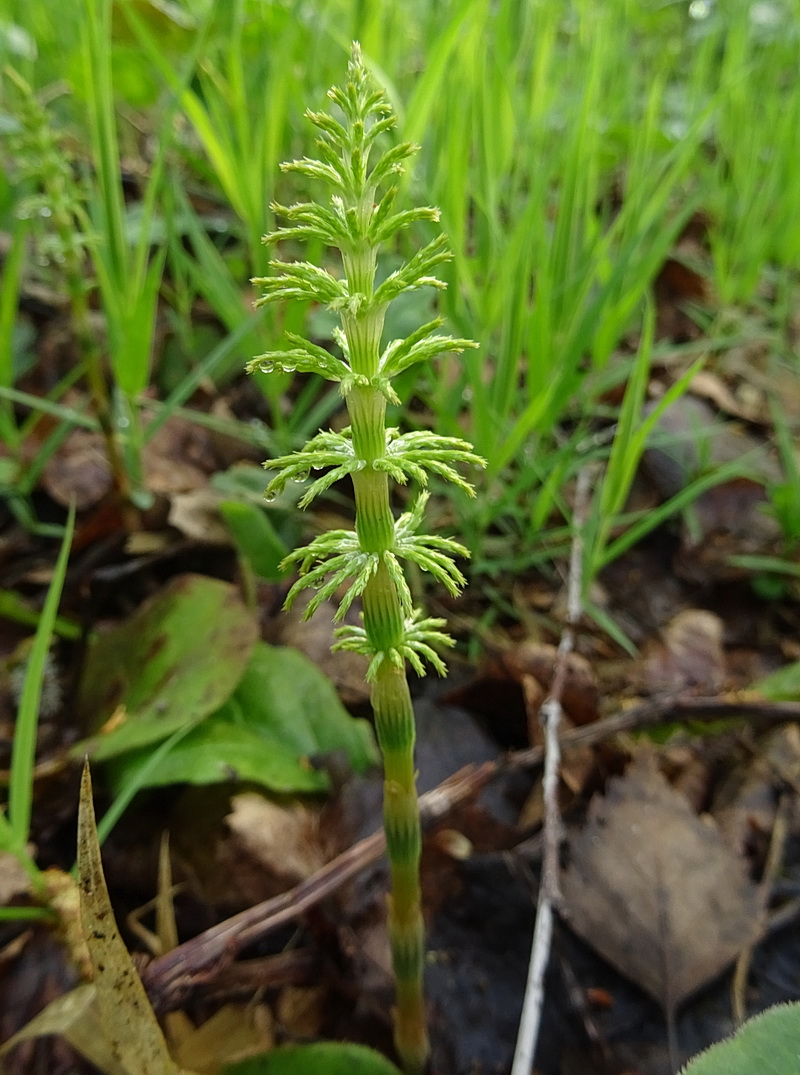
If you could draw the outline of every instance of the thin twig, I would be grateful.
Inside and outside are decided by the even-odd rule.
[[[511,1075],[530,1075],[538,1039],[544,996],[544,979],[551,951],[554,908],[561,904],[559,881],[559,848],[561,836],[561,820],[558,805],[560,754],[559,727],[562,714],[561,699],[566,680],[569,657],[575,645],[575,628],[582,615],[583,565],[582,533],[589,498],[591,469],[585,466],[578,475],[573,515],[573,536],[567,584],[567,611],[566,622],[559,645],[551,691],[540,709],[545,731],[543,790],[544,805],[542,873],[527,982]]]
[[[713,722],[728,719],[740,719],[759,725],[800,721],[800,702],[775,702],[755,697],[712,697],[683,694],[665,696],[646,700],[593,723],[570,729],[562,734],[559,740],[562,748],[583,745],[593,745],[625,732],[663,726],[670,723]],[[543,763],[545,751],[542,747],[536,746],[508,754],[507,763],[514,768],[533,768]]]
[[[193,989],[218,977],[241,950],[287,922],[294,920],[335,891],[382,855],[385,849],[384,831],[380,830],[351,847],[309,878],[288,891],[244,911],[207,930],[150,963],[142,972],[142,978],[154,1008],[159,1012],[175,1010]],[[427,825],[439,820],[456,806],[472,797],[493,779],[499,766],[489,761],[479,766],[467,766],[419,799],[422,822]]]
[[[156,1011],[174,1010],[196,986],[213,981],[236,957],[239,952],[289,920],[295,920],[383,855],[385,844],[381,831],[355,845],[296,888],[247,910],[215,926],[149,964],[141,974]],[[757,724],[800,721],[800,702],[775,703],[755,698],[729,699],[672,696],[644,702],[592,724],[565,731],[559,740],[561,747],[597,744],[623,732],[675,722],[712,721],[728,718],[746,719]],[[419,797],[423,826],[440,819],[459,803],[464,802],[504,772],[513,769],[535,769],[544,760],[544,748],[536,747],[511,753],[502,760],[460,770],[435,789]]]
[[[791,796],[785,792],[780,798],[776,812],[769,849],[760,886],[760,895],[763,907],[767,907],[773,886],[782,866],[788,833],[788,816],[791,804]],[[746,993],[747,981],[755,948],[763,937],[763,931],[757,938],[743,948],[737,959],[731,987],[731,997],[734,1022],[737,1027],[746,1020]]]

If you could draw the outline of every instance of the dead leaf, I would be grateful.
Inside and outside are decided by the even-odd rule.
[[[202,1075],[215,1075],[223,1065],[263,1053],[274,1047],[273,1018],[270,1010],[264,1005],[246,1005],[228,1004],[220,1009],[183,1041],[177,1051],[178,1060],[185,1066]]]
[[[141,940],[153,956],[161,956],[178,946],[179,940],[173,898],[179,887],[173,884],[169,845],[169,832],[163,831],[159,849],[158,880],[158,889],[156,897],[143,906],[136,909],[127,916],[126,927]],[[140,919],[150,910],[155,910],[156,926],[155,932],[147,928]]]
[[[300,597],[287,612],[283,612],[279,618],[280,635],[278,640],[280,644],[298,649],[311,659],[332,681],[345,705],[352,706],[361,704],[369,698],[369,688],[365,678],[368,661],[361,655],[347,651],[332,653],[331,648],[335,641],[334,605],[326,600],[308,620],[302,618],[311,595]],[[357,625],[359,621],[358,613],[354,607],[343,622]]]
[[[42,476],[42,485],[55,502],[65,507],[74,499],[77,511],[82,512],[97,505],[112,487],[112,478],[102,435],[83,429],[75,429],[69,435],[60,449],[47,461]]]
[[[142,464],[146,487],[153,492],[169,495],[189,492],[204,488],[208,482],[209,475],[215,471],[218,464],[211,445],[209,433],[198,424],[173,414],[146,440],[142,454]]]
[[[59,915],[61,930],[74,960],[89,962],[88,972],[95,980],[62,995],[48,1005],[0,1048],[0,1058],[20,1044],[48,1034],[60,1034],[104,1075],[196,1075],[174,1065],[138,974],[117,929],[103,874],[87,763],[84,767],[78,811],[78,882],[54,869],[44,873],[49,901]],[[78,941],[75,937],[78,916],[83,934]]]
[[[91,984],[84,984],[54,1000],[23,1028],[4,1043],[0,1049],[0,1058],[22,1043],[45,1035],[60,1034],[80,1053],[105,1075],[132,1075],[113,1054],[112,1048],[105,1035],[96,995],[96,987]]]
[[[695,321],[683,310],[686,303],[706,304],[709,298],[709,290],[708,281],[699,273],[677,257],[667,257],[658,273],[654,283],[654,291],[657,302],[658,316],[657,332],[659,338],[667,337],[676,341],[695,339],[699,335]]]
[[[693,395],[706,400],[715,405],[718,410],[724,412],[730,416],[747,421],[751,416],[741,405],[725,382],[714,372],[707,370],[699,370],[693,377],[689,391]]]
[[[231,546],[231,533],[219,514],[219,506],[222,496],[207,486],[183,493],[176,493],[171,496],[167,522],[184,536],[201,543],[227,546]]]
[[[527,676],[536,681],[540,689],[539,706],[551,689],[557,660],[557,646],[526,640],[503,653],[498,663],[498,671],[489,673],[498,677],[509,676],[521,684]],[[561,697],[562,708],[574,724],[581,725],[597,720],[599,699],[596,679],[591,664],[583,657],[575,652],[568,654],[566,675]],[[526,694],[529,724],[531,716],[531,704],[536,701],[531,690],[532,684],[528,683]]]
[[[743,429],[740,423],[722,420],[718,411],[703,400],[687,394],[678,399],[663,411],[656,423],[643,457],[645,470],[665,500],[681,491],[703,470],[732,463],[748,454],[750,461],[747,475],[761,484],[781,480],[780,468],[768,452],[764,440]],[[649,412],[654,404],[648,404],[645,410]]]
[[[181,1071],[171,1059],[162,1033],[135,967],[117,928],[104,877],[94,815],[90,771],[86,761],[82,774],[78,826],[78,868],[81,897],[81,921],[91,957],[98,1004],[103,1028],[111,1043],[113,1058],[132,1075],[180,1075]]]
[[[723,836],[735,852],[744,855],[755,851],[765,855],[775,818],[779,789],[783,785],[796,785],[800,772],[800,728],[795,724],[787,724],[774,729],[759,742],[757,755],[744,766],[737,767],[725,779],[715,798],[712,809]]]
[[[328,990],[323,986],[304,987],[294,986],[287,986],[281,992],[277,1005],[276,1015],[283,1032],[295,1039],[312,1039],[319,1036],[323,1027],[329,1002]]]
[[[573,929],[622,973],[642,987],[670,1013],[686,998],[721,973],[758,933],[762,908],[757,888],[746,877],[741,861],[726,847],[714,822],[699,819],[685,799],[666,783],[649,752],[642,752],[635,758],[624,777],[612,780],[604,797],[593,798],[586,827],[572,842],[570,864],[561,881]]]
[[[72,963],[84,981],[92,981],[92,963],[81,922],[80,901],[80,890],[75,878],[52,866],[43,872],[42,878],[47,896],[47,903],[58,916],[58,936],[68,952]]]
[[[653,693],[665,692],[676,693],[688,690],[695,690],[714,695],[723,685],[726,673],[724,652],[722,646],[724,626],[719,617],[709,611],[698,609],[687,609],[677,614],[667,625],[663,632],[662,640],[650,647],[643,665],[644,688]]]
[[[714,580],[740,579],[749,576],[746,570],[730,562],[731,557],[745,555],[779,555],[782,545],[780,526],[775,516],[768,511],[769,497],[762,483],[742,476],[721,483],[706,491],[696,500],[682,527],[681,548],[675,559],[675,570],[683,579],[702,584]]]
[[[27,894],[30,889],[30,878],[20,862],[19,858],[11,852],[0,851],[0,906],[6,907],[14,898]]]
[[[298,803],[283,807],[255,793],[246,793],[232,797],[232,812],[225,820],[234,837],[238,857],[244,851],[265,871],[276,879],[278,890],[288,888],[309,877],[324,865],[325,859],[319,841],[318,816],[316,812]]]

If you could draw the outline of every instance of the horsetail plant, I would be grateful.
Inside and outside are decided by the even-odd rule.
[[[399,403],[391,379],[418,362],[476,345],[473,341],[436,334],[442,320],[435,320],[380,349],[386,308],[398,295],[423,287],[445,287],[431,272],[452,256],[442,233],[376,286],[377,253],[384,242],[418,221],[438,222],[438,210],[428,207],[393,211],[397,188],[392,182],[417,147],[410,143],[391,145],[369,161],[377,142],[397,121],[384,94],[371,88],[358,43],[353,44],[346,86],[328,91],[338,116],[310,111],[305,114],[321,133],[317,141],[319,159],[294,160],[280,167],[326,183],[332,190],[329,206],[307,203],[271,207],[287,224],[263,239],[268,244],[284,239],[317,240],[340,251],[343,271],[341,278],[309,262],[269,262],[272,275],[254,280],[266,290],[259,304],[296,297],[321,304],[338,313],[341,323],[335,334],[341,358],[294,334],[287,349],[266,353],[250,362],[247,370],[313,372],[339,384],[351,424],[340,433],[321,431],[300,451],[265,463],[279,472],[266,489],[268,499],[278,494],[289,480],[306,481],[312,471],[325,470],[308,487],[299,503],[303,508],[342,477],[351,476],[355,499],[355,529],[326,532],[287,557],[284,565],[297,567],[300,576],[287,595],[288,606],[305,586],[314,589],[305,617],[344,588],[334,619],[341,621],[356,598],[362,598],[363,626],[339,626],[334,649],[355,651],[369,657],[367,676],[384,767],[384,823],[390,868],[389,931],[395,981],[395,1044],[407,1073],[424,1071],[428,1050],[423,991],[424,938],[419,875],[421,838],[414,763],[415,724],[405,666],[423,675],[425,660],[441,675],[446,669],[435,647],[452,646],[442,619],[426,617],[414,606],[401,561],[416,563],[456,596],[466,580],[451,557],[470,555],[455,539],[419,534],[427,496],[424,490],[431,472],[475,495],[453,464],[485,465],[467,441],[423,431],[401,432],[385,425],[387,402]],[[389,479],[404,485],[410,478],[423,487],[411,509],[395,520],[390,505]]]

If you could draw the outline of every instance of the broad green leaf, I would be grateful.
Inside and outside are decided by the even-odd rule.
[[[380,1053],[361,1045],[331,1042],[281,1048],[264,1055],[226,1066],[223,1070],[223,1075],[400,1075],[399,1070]]]
[[[313,767],[309,758],[334,751],[345,751],[352,767],[359,772],[378,760],[372,730],[366,721],[353,719],[343,707],[330,681],[310,660],[297,650],[258,643],[254,647],[249,664],[231,698],[215,713],[188,734],[140,780],[140,787],[185,783],[201,785],[235,780],[252,781],[277,792],[313,792],[327,789],[327,776]],[[149,763],[152,751],[142,749],[114,762],[111,779],[116,785],[129,781],[137,768]]]
[[[241,710],[243,723],[250,729],[274,739],[291,748],[301,757],[338,750],[345,750],[353,767],[359,772],[377,761],[378,756],[371,730],[366,721],[353,719],[343,707],[330,680],[301,651],[288,647],[277,647],[259,643],[254,649],[252,659],[235,692],[235,699]]]
[[[161,741],[180,728],[201,721],[227,701],[244,671],[257,635],[255,619],[246,608],[236,588],[218,580],[186,574],[174,580],[123,623],[97,638],[91,645],[78,699],[78,713],[96,733],[92,739],[76,746],[73,752],[78,757],[88,752],[102,761],[133,749]],[[104,731],[102,726],[113,717],[112,726]]]
[[[278,741],[271,740],[225,718],[230,711],[229,704],[187,735],[141,782],[141,787],[186,783],[202,785],[239,780],[257,782],[275,791],[284,792],[314,792],[326,789],[328,782],[324,773],[316,770],[304,759]],[[114,765],[114,783],[123,777],[129,780],[133,768],[145,763],[150,754],[150,750],[142,750],[121,760],[120,765]]]
[[[230,530],[239,551],[246,558],[255,574],[269,581],[279,581],[285,576],[280,568],[280,564],[290,550],[278,534],[264,510],[251,504],[237,501],[225,501],[220,503],[219,510]]]
[[[796,1075],[800,1068],[800,1004],[794,1003],[776,1006],[747,1021],[733,1037],[712,1047],[691,1060],[680,1075]]]
[[[800,662],[794,662],[775,671],[755,684],[755,689],[766,698],[772,701],[797,701],[800,697]]]
[[[81,924],[91,958],[97,1002],[104,1034],[111,1040],[113,1058],[131,1075],[180,1075],[181,1070],[171,1059],[162,1033],[135,967],[117,928],[104,877],[95,822],[89,766],[86,761],[82,775],[78,824],[78,872]]]

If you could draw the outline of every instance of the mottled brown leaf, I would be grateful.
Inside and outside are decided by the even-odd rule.
[[[672,1012],[681,1001],[717,976],[757,934],[762,910],[756,887],[746,877],[742,864],[725,845],[715,824],[698,817],[684,798],[666,783],[648,752],[636,757],[623,778],[612,780],[604,797],[593,798],[586,826],[572,843],[570,865],[563,877],[563,891],[573,928],[616,968]]]
[[[112,487],[112,477],[102,435],[83,429],[76,429],[71,432],[60,449],[48,461],[43,470],[42,485],[55,501],[65,507],[74,499],[77,511],[84,511],[97,505]]]
[[[128,1071],[114,1058],[110,1045],[105,1036],[97,1002],[95,985],[84,983],[53,1001],[23,1028],[4,1043],[0,1049],[0,1058],[22,1043],[40,1037],[56,1034],[61,1035],[78,1051],[105,1075],[128,1075]]]
[[[270,1010],[265,1004],[228,1004],[219,1009],[201,1026],[187,1036],[176,1051],[179,1059],[200,1075],[216,1075],[223,1066],[269,1050],[274,1047],[273,1019]]]
[[[81,897],[81,919],[91,957],[98,1005],[104,1030],[110,1041],[114,1059],[132,1075],[180,1075],[181,1071],[172,1060],[141,981],[117,928],[104,877],[94,815],[91,780],[87,761],[82,774],[78,826],[78,868]]]
[[[525,677],[531,677],[541,688],[540,705],[551,690],[557,662],[557,646],[529,640],[521,643],[504,652],[499,662],[498,674],[508,676],[521,683]],[[582,725],[595,721],[599,715],[599,696],[596,678],[591,665],[582,655],[573,652],[568,654],[565,680],[561,692],[560,700],[564,711],[575,724]]]
[[[677,693],[688,690],[701,691],[706,694],[715,694],[723,685],[725,678],[725,658],[722,644],[724,625],[717,615],[703,609],[687,609],[677,614],[667,625],[659,642],[651,647],[644,663],[645,689],[653,693],[664,692]]]

